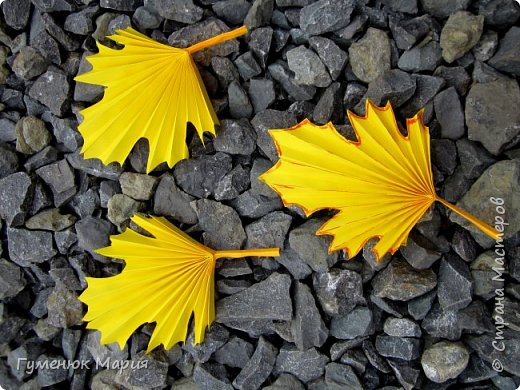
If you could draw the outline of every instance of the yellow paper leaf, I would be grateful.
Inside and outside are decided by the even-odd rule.
[[[188,157],[186,142],[187,122],[192,123],[201,139],[204,132],[215,134],[215,125],[219,123],[197,68],[190,54],[212,45],[245,34],[248,30],[243,27],[214,37],[185,49],[175,48],[155,41],[129,27],[123,30],[119,30],[109,38],[124,46],[122,50],[112,49],[98,43],[99,53],[92,55],[87,58],[93,67],[92,71],[76,76],[75,81],[106,86],[103,99],[99,102],[81,111],[83,121],[78,128],[84,139],[84,144],[81,152],[88,158],[98,158],[105,164],[116,161],[122,164],[139,138],[148,138],[149,148],[148,173],[161,163],[166,162],[171,167],[177,162]]]
[[[156,326],[151,337],[148,347],[148,352],[162,343],[167,350],[180,341],[185,341],[190,317],[194,316],[195,344],[203,341],[206,328],[213,322],[215,317],[214,298],[214,272],[216,260],[224,257],[269,256],[279,256],[279,249],[275,248],[221,251],[215,251],[202,245],[161,217],[148,218],[135,215],[131,220],[154,237],[144,236],[130,229],[119,235],[111,236],[111,246],[96,251],[105,256],[122,259],[126,262],[123,271],[116,276],[104,278],[86,277],[88,287],[78,298],[88,306],[88,311],[84,318],[89,329],[98,329],[101,333],[101,343],[106,344],[117,342],[122,349],[131,334],[142,324],[155,322]]]
[[[496,239],[497,230],[437,196],[434,186],[430,158],[430,140],[428,128],[423,124],[422,111],[407,121],[408,137],[403,136],[399,130],[390,103],[381,109],[367,100],[365,117],[360,117],[348,111],[350,121],[356,133],[358,141],[352,142],[342,137],[330,123],[320,127],[305,120],[294,127],[284,130],[271,130],[270,133],[276,145],[280,160],[260,178],[280,195],[285,205],[297,205],[303,208],[307,216],[320,209],[335,209],[339,212],[324,224],[316,233],[334,236],[329,251],[347,249],[350,258],[356,255],[370,238],[376,237],[380,238],[373,250],[379,260],[388,252],[394,253],[401,245],[405,245],[409,232],[436,199],[468,219],[485,233]]]

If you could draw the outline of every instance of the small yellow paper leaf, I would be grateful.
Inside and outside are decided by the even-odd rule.
[[[192,123],[201,139],[204,132],[215,134],[215,125],[219,123],[197,68],[190,54],[206,47],[244,34],[247,30],[243,27],[220,35],[185,49],[175,48],[155,41],[129,27],[123,30],[119,30],[109,38],[125,46],[120,50],[115,50],[98,43],[99,53],[89,56],[88,60],[93,67],[92,71],[76,76],[75,81],[106,86],[103,100],[81,111],[83,120],[78,129],[85,140],[81,152],[85,154],[85,158],[98,158],[105,164],[116,161],[122,164],[139,138],[149,139],[149,157],[147,168],[148,173],[164,161],[171,167],[177,162],[188,157],[188,150],[185,142],[188,122]]]
[[[279,193],[285,205],[298,205],[309,215],[320,209],[336,209],[340,211],[322,226],[316,234],[334,235],[329,251],[346,249],[350,258],[357,254],[369,239],[376,237],[380,238],[373,250],[379,260],[388,252],[393,253],[406,242],[409,232],[434,201],[438,200],[454,211],[462,215],[492,237],[497,238],[495,229],[438,197],[434,188],[430,157],[430,141],[428,128],[423,125],[422,110],[413,118],[407,120],[408,137],[403,136],[399,130],[390,103],[380,109],[367,100],[365,118],[349,112],[349,118],[359,141],[353,142],[342,137],[330,123],[320,127],[314,125],[307,120],[289,129],[270,131],[280,158],[276,165],[260,178]]]
[[[164,218],[156,217],[147,218],[136,215],[131,220],[154,237],[145,236],[128,229],[118,236],[111,236],[111,246],[96,251],[104,256],[125,259],[125,266],[122,272],[116,276],[105,278],[86,278],[88,287],[78,298],[88,306],[88,311],[84,318],[89,329],[98,329],[101,333],[101,343],[106,344],[117,342],[122,349],[133,332],[142,324],[157,322],[148,346],[149,352],[162,343],[167,350],[180,341],[186,341],[189,320],[194,315],[195,344],[203,341],[206,328],[210,326],[215,317],[214,296],[214,272],[216,260],[223,257],[268,256],[279,256],[279,248],[274,248],[228,251],[215,251],[202,245],[178,229]]]

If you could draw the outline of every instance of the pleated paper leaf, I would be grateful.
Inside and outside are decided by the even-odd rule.
[[[191,54],[207,47],[240,36],[248,31],[244,27],[222,34],[185,49],[175,48],[155,41],[129,27],[123,30],[119,30],[109,38],[125,46],[120,50],[115,50],[98,43],[99,53],[89,56],[88,60],[93,67],[91,71],[77,76],[75,80],[80,82],[100,85],[106,87],[103,100],[81,111],[83,121],[78,128],[84,139],[84,144],[81,152],[88,158],[98,158],[105,164],[115,162],[123,163],[139,138],[147,138],[149,145],[148,173],[161,163],[166,162],[171,167],[177,162],[188,157],[186,142],[187,122],[192,123],[201,139],[204,132],[215,134],[215,125],[219,123],[197,68],[192,58]]]
[[[355,256],[370,238],[376,237],[380,238],[373,250],[379,260],[388,252],[394,253],[401,245],[405,245],[410,231],[434,201],[438,201],[466,218],[491,237],[497,238],[497,230],[437,196],[434,186],[430,158],[430,142],[428,128],[423,124],[422,111],[407,121],[408,137],[403,136],[399,130],[390,103],[381,109],[367,100],[365,118],[349,112],[349,118],[359,141],[353,142],[342,137],[330,123],[320,127],[305,120],[294,127],[284,130],[271,130],[270,133],[276,145],[280,160],[260,178],[280,195],[285,205],[299,205],[308,216],[319,209],[335,209],[339,212],[322,226],[317,233],[334,236],[329,251],[345,249],[350,257]]]
[[[128,229],[118,236],[111,236],[111,246],[96,251],[105,256],[124,259],[125,266],[122,272],[116,276],[104,278],[86,278],[88,287],[78,298],[88,306],[88,311],[84,318],[88,323],[87,328],[100,330],[101,334],[101,343],[106,344],[117,342],[122,349],[131,335],[141,324],[156,322],[148,347],[148,352],[162,343],[167,350],[180,341],[185,341],[189,322],[193,313],[195,344],[203,341],[206,328],[213,322],[215,317],[214,298],[214,272],[217,259],[225,257],[235,258],[249,256],[279,256],[279,249],[275,248],[221,251],[215,251],[202,245],[178,229],[164,218],[156,217],[147,218],[136,215],[131,220],[154,237],[145,236]]]

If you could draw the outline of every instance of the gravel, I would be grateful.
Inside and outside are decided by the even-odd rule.
[[[6,0],[1,4],[0,51],[0,250],[0,384],[3,388],[254,389],[431,389],[443,388],[516,389],[520,384],[520,325],[514,313],[520,311],[519,186],[520,96],[520,8],[512,0],[357,0],[177,0]],[[411,232],[406,246],[377,263],[371,250],[378,238],[369,241],[360,255],[347,261],[345,252],[327,252],[331,237],[314,234],[333,213],[324,209],[307,218],[297,206],[284,207],[280,196],[257,178],[278,162],[278,154],[268,130],[290,128],[306,118],[319,125],[332,122],[340,133],[355,141],[355,134],[346,121],[345,110],[364,115],[366,97],[381,106],[391,101],[400,126],[422,108],[431,137],[431,155],[437,193],[490,224],[498,213],[490,197],[503,198],[506,222],[503,278],[497,278],[495,243],[441,205],[435,205]],[[216,138],[205,136],[203,144],[190,129],[187,139],[191,157],[170,169],[163,165],[147,174],[148,142],[140,140],[123,166],[81,157],[80,111],[103,98],[104,87],[75,82],[73,77],[92,69],[86,58],[97,51],[95,41],[117,48],[106,36],[129,24],[145,35],[177,47],[186,47],[245,23],[249,34],[199,52],[193,55],[220,120]],[[86,277],[117,276],[125,263],[98,255],[95,250],[110,244],[110,235],[126,229],[134,212],[163,216],[204,244],[219,250],[279,246],[281,256],[219,260],[215,277],[216,322],[207,330],[205,342],[194,346],[192,329],[188,343],[144,353],[152,325],[137,328],[125,349],[100,344],[99,333],[87,329],[82,320],[87,308],[76,298],[87,286]],[[90,360],[90,369],[24,371],[15,369],[19,357],[35,361]],[[92,361],[108,358],[133,362],[147,361],[148,369],[92,369]],[[500,317],[506,350],[492,348]],[[492,369],[495,358],[504,365],[501,373]],[[504,314],[494,299],[503,294]]]

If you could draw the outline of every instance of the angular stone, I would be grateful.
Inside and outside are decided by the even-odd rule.
[[[63,119],[52,116],[50,122],[52,126],[54,135],[60,149],[69,152],[73,152],[77,150],[83,144],[83,140],[80,134],[77,129],[77,122],[71,118]]]
[[[249,361],[245,365],[242,370],[237,376],[233,382],[233,386],[237,389],[255,389],[260,387],[270,375],[273,369],[278,351],[273,345],[261,337],[258,342],[257,348]]]
[[[231,82],[239,80],[239,75],[238,71],[231,60],[226,57],[213,57],[211,60],[211,64],[212,68],[218,79],[220,84],[223,88],[227,88]],[[216,5],[221,4],[227,1],[222,1],[215,4]]]
[[[290,70],[295,73],[294,74],[296,84],[311,86],[322,87],[327,87],[331,82],[331,78],[319,56],[311,50],[302,45],[290,50],[286,53],[287,57],[287,62]]]
[[[410,99],[402,106],[401,110],[402,114],[409,118],[414,116],[422,109],[426,107],[427,110],[425,116],[430,115],[427,113],[432,111],[427,106],[428,103],[432,101],[436,94],[438,93],[445,83],[443,79],[438,77],[418,74],[412,76],[416,83],[416,88],[414,93]]]
[[[274,0],[255,0],[252,5],[247,14],[244,20],[243,24],[252,29],[266,25],[270,22],[273,11],[274,4]]]
[[[229,333],[226,328],[218,324],[213,324],[210,329],[206,332],[204,342],[196,345],[194,345],[194,334],[191,333],[182,348],[193,356],[194,361],[198,363],[204,363],[208,361],[215,352],[225,344],[229,339]]]
[[[411,320],[406,318],[402,318],[388,317],[384,324],[384,331],[387,335],[397,337],[421,337],[421,330],[418,324]]]
[[[116,194],[108,201],[107,208],[108,209],[107,216],[108,220],[118,227],[120,231],[124,230],[130,223],[130,218],[138,212],[144,209],[144,203],[136,201],[128,196],[123,194]]]
[[[427,315],[431,308],[432,304],[436,297],[436,291],[434,290],[408,302],[408,311],[411,316],[416,320],[421,320]]]
[[[109,245],[110,241],[109,236],[111,232],[111,225],[108,221],[92,217],[87,217],[75,223],[75,227],[77,234],[79,246],[90,253],[96,258],[101,258],[94,251],[98,249]]]
[[[81,45],[81,41],[72,36],[65,32],[63,30],[56,22],[52,16],[46,12],[41,15],[43,23],[48,33],[64,48],[68,51],[74,51],[78,49]]]
[[[306,34],[311,35],[321,35],[327,32],[335,31],[347,26],[350,21],[350,17],[354,9],[354,1],[350,0],[343,1],[341,0],[319,0],[304,7],[301,11],[299,25]]]
[[[326,367],[325,378],[325,382],[328,389],[343,389],[362,390],[363,388],[359,379],[352,368],[348,365],[341,364],[337,363],[329,363]]]
[[[441,128],[441,134],[443,138],[448,138],[454,140],[461,138],[464,134],[464,114],[460,100],[455,88],[454,87],[450,87],[437,95],[434,101],[436,116]]]
[[[472,50],[472,54],[473,54],[476,60],[482,61],[486,61],[490,59],[495,53],[498,46],[498,35],[495,31],[490,30],[483,32],[479,41]]]
[[[158,178],[144,174],[140,174],[129,172],[124,172],[119,178],[119,182],[121,186],[123,194],[124,194],[136,200],[149,200],[154,192],[156,186],[158,182]]]
[[[519,61],[520,51],[519,39],[520,37],[520,27],[511,27],[511,28],[500,41],[500,44],[497,52],[488,62],[489,65],[501,71],[509,73],[518,76],[520,75],[520,59]]]
[[[456,340],[460,339],[462,331],[459,323],[460,317],[457,311],[451,310],[444,311],[437,302],[429,312],[422,322],[422,329],[431,336],[437,338],[442,338],[450,340]]]
[[[504,281],[494,279],[497,274],[492,268],[498,266],[495,262],[495,257],[494,252],[488,251],[481,254],[471,263],[470,268],[472,279],[474,283],[474,294],[486,300],[492,298],[495,294],[496,289],[504,289]],[[514,263],[509,266],[513,265]]]
[[[68,328],[72,326],[82,324],[83,310],[82,304],[78,299],[76,293],[69,290],[60,283],[56,285],[52,293],[49,295],[47,303],[48,307],[48,322],[52,325],[61,328]]]
[[[466,347],[461,343],[457,343],[445,341],[441,341],[425,349],[421,358],[421,364],[425,374],[430,380],[436,383],[442,383],[450,379],[456,378],[467,367],[469,360],[469,353]]]
[[[400,19],[393,15],[389,15],[389,25],[392,35],[397,47],[402,50],[409,50],[415,45],[417,41],[424,37],[430,30],[428,23],[425,17],[426,15],[412,19]]]
[[[520,338],[518,338],[518,332],[505,329],[502,335],[505,338],[502,344],[500,339],[497,342],[497,347],[499,350],[495,349],[493,342],[495,339],[495,333],[488,333],[478,336],[469,336],[466,340],[467,345],[481,357],[485,361],[497,366],[496,359],[502,364],[496,367],[502,367],[504,371],[508,372],[516,376],[520,375]]]
[[[434,288],[438,282],[435,273],[430,270],[416,270],[403,260],[399,259],[394,259],[390,264],[373,279],[372,284],[374,294],[379,297],[402,301],[407,301],[424,294]]]
[[[33,197],[33,184],[30,177],[25,172],[17,172],[0,179],[0,217],[5,220],[9,226],[20,226],[25,220],[26,214]]]
[[[39,386],[45,387],[57,384],[63,382],[67,379],[67,375],[66,362],[63,356],[42,354],[38,358],[35,363],[37,362],[42,368],[37,370],[37,381]],[[56,367],[58,368],[51,368]]]
[[[476,179],[491,165],[496,161],[489,152],[479,144],[463,138],[457,141],[457,150],[464,176],[470,179]]]
[[[246,92],[238,82],[234,80],[229,85],[227,90],[228,94],[228,98],[229,110],[231,117],[239,119],[246,118],[250,118],[253,112],[253,107]]]
[[[363,351],[365,354],[368,360],[371,364],[373,366],[378,370],[384,373],[390,373],[391,369],[386,360],[379,355],[371,341],[367,339],[363,341],[362,346]]]
[[[312,115],[314,123],[318,125],[323,125],[330,121],[331,122],[335,123],[340,121],[342,108],[341,105],[341,86],[339,82],[333,82],[324,92],[316,105]]]
[[[76,194],[77,190],[75,182],[75,177],[73,171],[65,159],[56,162],[37,169],[36,173],[50,188],[53,194],[54,202],[55,206],[58,207],[65,203],[69,200]]]
[[[238,165],[228,173],[227,173],[217,185],[214,196],[217,201],[227,200],[235,198],[245,191],[250,187],[250,182],[249,171],[241,165]]]
[[[434,17],[442,19],[447,17],[459,10],[465,10],[469,5],[471,1],[469,0],[421,0],[422,5],[424,9],[427,13],[432,14]]]
[[[250,40],[248,44],[251,50],[254,54],[259,62],[261,67],[265,69],[266,64],[269,53],[271,46],[273,35],[273,29],[270,27],[262,27],[256,29],[252,31],[250,36]]]
[[[238,196],[237,198],[232,200],[231,204],[234,209],[238,212],[240,216],[248,218],[259,218],[268,214],[276,210],[279,210],[283,208],[282,202],[279,198],[267,197],[257,193],[255,190],[248,190]]]
[[[269,109],[255,115],[251,122],[257,134],[257,143],[262,152],[273,162],[278,159],[278,154],[271,137],[268,132],[271,129],[282,129],[291,127],[297,124],[296,117],[292,114],[284,111],[280,111]]]
[[[23,290],[26,284],[26,280],[20,267],[0,257],[0,299],[10,298],[16,296],[19,292]]]
[[[308,85],[301,85],[296,83],[294,79],[294,73],[290,71],[285,63],[278,61],[268,66],[269,72],[273,78],[275,80],[281,84],[283,88],[293,99],[298,100],[307,100],[312,99],[316,91],[315,87]]]
[[[457,310],[466,307],[472,301],[473,285],[468,266],[457,256],[449,256],[441,261],[439,272],[439,276],[437,292],[438,300],[441,307],[445,310]]]
[[[402,255],[413,268],[423,270],[428,269],[443,255],[439,252],[437,247],[422,235],[414,231],[412,231],[408,239],[407,245],[400,249]]]
[[[309,42],[310,46],[316,51],[330,73],[332,80],[337,80],[348,60],[348,56],[347,53],[340,49],[332,40],[322,37],[310,37]]]
[[[383,105],[386,101],[390,101],[393,107],[398,107],[402,105],[413,96],[416,89],[416,81],[405,72],[395,69],[385,72],[370,84],[366,94],[366,97],[371,99],[377,105]],[[362,100],[359,105],[363,105],[362,107],[364,111],[364,103]]]
[[[64,30],[79,35],[88,35],[94,31],[94,24],[95,16],[99,11],[99,6],[96,5],[85,8],[78,12],[67,15],[64,25]]]
[[[213,363],[205,363],[203,364],[197,364],[193,372],[193,379],[196,385],[196,389],[204,389],[233,390],[233,387],[230,382],[225,369],[223,366]]]
[[[361,39],[350,46],[349,51],[350,65],[355,76],[362,81],[367,83],[371,83],[391,68],[391,54],[390,41],[385,31],[373,28],[369,28],[365,34]]]
[[[329,362],[329,358],[319,352],[314,348],[309,349],[306,351],[298,351],[295,347],[288,345],[281,348],[275,364],[275,375],[284,372],[292,374],[305,383],[320,377],[324,374],[326,364]]]
[[[227,343],[215,352],[214,357],[215,361],[221,364],[227,365],[228,367],[239,368],[243,368],[250,359],[253,354],[254,349],[252,344],[236,336],[232,336]]]
[[[460,58],[478,43],[483,30],[484,16],[475,16],[468,12],[464,11],[458,11],[450,15],[442,30],[440,37],[440,45],[442,49],[442,56],[446,62],[451,63]]]
[[[76,82],[73,96],[75,101],[86,102],[94,102],[98,100],[104,93],[104,87],[99,85],[84,83],[80,82]],[[87,60],[88,57],[94,53],[86,52],[82,55],[78,71],[78,75],[86,73],[92,70],[92,66]]]
[[[194,200],[194,198],[180,190],[175,183],[175,179],[170,175],[164,175],[158,185],[154,197],[154,214],[172,217],[183,223],[194,224],[197,222],[197,216],[194,210],[190,206],[190,202]]]
[[[136,9],[139,4],[140,0],[100,0],[100,6],[103,8],[111,9],[121,11],[132,11]]]
[[[68,82],[66,74],[56,68],[51,68],[36,80],[28,92],[29,96],[49,108],[54,115],[63,116],[70,106],[70,86]]]
[[[26,26],[29,19],[31,8],[31,4],[30,0],[6,0],[4,3],[2,8],[5,22],[10,27],[16,30],[22,30]]]
[[[328,272],[322,273],[315,273],[313,276],[313,286],[323,311],[328,314],[334,316],[347,314],[359,304],[365,304],[366,302],[363,296],[362,280],[360,275],[354,271],[348,270],[333,269]]]
[[[397,379],[402,386],[406,390],[411,390],[420,386],[419,384],[422,377],[421,374],[421,369],[414,364],[410,366],[409,362],[403,363],[398,359],[387,359],[388,363],[392,369]]]
[[[277,261],[285,267],[291,274],[294,278],[299,280],[304,279],[312,273],[312,271],[308,265],[301,259],[297,253],[288,246],[286,246],[281,252],[279,258],[278,256]]]
[[[512,25],[517,21],[520,16],[520,11],[514,2],[512,3],[506,0],[478,0],[475,5],[478,10],[478,14],[484,16],[486,25],[496,26],[502,29]]]
[[[276,97],[275,94],[274,84],[272,80],[266,79],[250,79],[249,94],[255,113],[261,112],[266,109],[274,102]]]
[[[286,389],[297,390],[304,390],[304,386],[302,384],[297,378],[290,374],[283,373],[278,376],[276,380],[270,385],[263,388],[265,390],[282,390]]]
[[[292,304],[289,293],[291,281],[289,276],[277,273],[274,273],[263,281],[255,284],[246,290],[219,300],[216,305],[216,321],[223,322],[241,320],[281,320],[290,321],[292,317]]]
[[[216,151],[223,152],[235,155],[250,155],[256,148],[256,133],[248,120],[244,119],[238,120],[222,120],[219,135],[213,142]]]
[[[316,272],[326,272],[333,265],[337,262],[338,257],[336,251],[329,254],[328,247],[331,242],[324,237],[316,236],[316,232],[322,224],[323,221],[311,219],[291,231],[289,237],[289,242],[291,247],[302,259],[306,263]]]
[[[28,229],[35,230],[45,230],[54,231],[54,232],[63,230],[71,226],[76,222],[77,218],[70,214],[61,214],[59,209],[54,208],[45,210],[33,216],[27,220],[25,224]]]
[[[328,334],[328,330],[320,315],[313,296],[309,287],[301,283],[296,282],[294,297],[294,317],[292,321],[292,332],[296,346],[303,351],[313,347],[321,347],[326,341]]]
[[[218,1],[211,6],[213,10],[218,17],[232,24],[239,24],[243,22],[251,6],[249,2],[245,0],[226,0],[222,1]]]
[[[29,116],[23,118],[17,123],[16,130],[17,139],[16,146],[17,151],[26,154],[32,154],[41,150],[49,144],[52,138],[51,134],[47,129],[44,122],[35,117]]]
[[[19,52],[16,56],[13,62],[12,67],[14,73],[20,78],[25,80],[29,80],[40,75],[46,71],[49,65],[48,61],[33,48],[30,46],[24,46]]]
[[[363,306],[359,306],[347,314],[342,316],[336,316],[332,318],[330,326],[330,332],[331,336],[341,339],[353,339],[366,336],[373,334],[375,329],[374,326],[372,313],[369,308]]]
[[[292,217],[280,211],[275,211],[250,224],[245,227],[245,231],[247,236],[246,248],[278,247],[283,247],[286,236],[292,221]]]
[[[237,58],[234,63],[238,71],[242,78],[246,81],[262,73],[262,69],[261,68],[254,58],[252,52],[248,51]]]
[[[400,359],[408,361],[416,359],[420,356],[420,349],[421,341],[417,339],[405,337],[399,337],[382,335],[378,335],[375,344],[376,349],[382,356],[387,357]]]
[[[410,50],[404,52],[399,59],[398,66],[400,69],[411,72],[432,71],[441,63],[442,57],[440,45],[436,41],[432,41],[424,46],[416,46]]]

